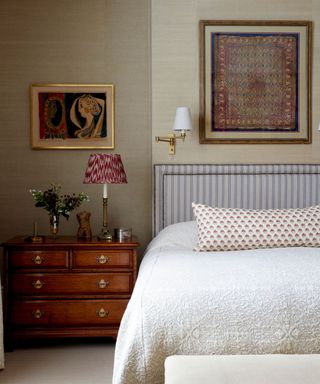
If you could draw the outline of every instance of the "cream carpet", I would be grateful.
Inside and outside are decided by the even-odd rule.
[[[5,353],[5,362],[6,368],[0,372],[0,383],[3,384],[105,384],[112,384],[112,375],[114,352],[114,341],[107,341],[105,342],[96,342],[57,344],[46,346],[20,347],[11,352]]]

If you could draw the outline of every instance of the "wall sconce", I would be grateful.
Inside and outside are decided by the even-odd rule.
[[[187,107],[179,107],[176,109],[176,113],[173,128],[173,132],[180,132],[179,136],[174,133],[169,135],[165,137],[156,136],[155,138],[156,142],[169,142],[169,154],[175,154],[175,150],[176,140],[179,139],[185,140],[186,135],[186,131],[192,131],[192,123],[190,109]]]

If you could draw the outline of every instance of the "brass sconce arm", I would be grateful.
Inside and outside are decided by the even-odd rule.
[[[175,154],[175,150],[176,140],[179,139],[185,140],[186,134],[187,133],[183,132],[179,135],[172,134],[168,134],[168,136],[164,137],[156,136],[155,138],[156,142],[168,142],[169,144],[169,154]]]

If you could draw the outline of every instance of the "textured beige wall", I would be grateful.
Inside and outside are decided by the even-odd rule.
[[[109,223],[111,227],[131,226],[144,246],[149,240],[151,235],[151,137],[149,118],[149,0],[54,0],[0,0],[0,168],[0,207],[1,211],[0,230],[1,242],[12,236],[31,234],[33,221],[38,221],[39,232],[46,235],[49,229],[47,213],[42,209],[34,207],[29,188],[46,189],[51,182],[61,183],[65,192],[87,192],[92,200],[80,208],[93,212],[91,223],[94,234],[100,230],[102,222],[102,186],[82,184],[85,169],[90,153],[104,151],[88,150],[32,150],[30,146],[29,133],[29,84],[36,83],[115,83],[115,116],[116,146],[114,152],[121,154],[128,177],[128,185],[113,185],[109,187]],[[78,226],[74,211],[68,223],[62,217],[61,234],[76,234]]]
[[[320,134],[317,130],[318,123],[320,116],[319,110],[320,98],[319,71],[320,53],[320,0],[314,0],[163,0],[152,0],[151,10],[152,82],[152,111],[153,163],[260,163],[315,163],[320,162]],[[313,73],[312,89],[313,97],[312,107],[313,139],[312,144],[288,145],[245,145],[199,144],[198,118],[199,114],[199,65],[198,24],[200,19],[247,20],[312,20],[314,24]],[[188,135],[185,143],[178,142],[175,156],[168,155],[167,144],[155,143],[154,136],[167,134],[172,129],[175,107],[183,105],[190,106],[193,115],[194,127],[192,134]]]
[[[35,151],[30,148],[29,135],[29,84],[34,83],[114,83],[116,88],[116,153],[121,153],[128,175],[129,185],[109,186],[110,226],[131,226],[145,246],[151,235],[151,163],[172,162],[211,162],[215,163],[242,162],[320,162],[320,134],[315,131],[320,115],[319,111],[320,31],[317,20],[320,20],[320,2],[316,0],[161,0],[65,0],[0,0],[0,170],[0,216],[0,241],[17,234],[30,234],[33,221],[37,221],[42,234],[48,233],[48,217],[43,210],[34,208],[29,188],[46,188],[50,182],[60,182],[66,192],[86,191],[92,199],[81,208],[91,211],[93,232],[97,233],[101,225],[101,187],[94,185],[83,185],[82,180],[88,157],[94,150]],[[313,80],[313,145],[198,145],[199,84],[198,77],[198,23],[199,19],[305,19],[314,21]],[[185,143],[178,142],[176,156],[168,156],[166,144],[156,144],[153,136],[167,133],[171,130],[175,109],[178,105],[189,105],[192,111],[195,129],[187,138]],[[61,234],[75,234],[78,227],[74,213],[68,222],[62,220]],[[149,79],[149,55],[151,51],[151,85]],[[149,27],[151,23],[151,44],[149,44]],[[152,132],[149,118],[152,112]],[[151,3],[151,17],[148,11]]]

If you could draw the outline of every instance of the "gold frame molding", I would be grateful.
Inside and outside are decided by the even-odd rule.
[[[30,87],[30,123],[31,145],[33,149],[114,149],[115,136],[114,129],[114,84],[32,84]],[[93,114],[96,116],[94,121],[96,133],[102,129],[106,129],[108,135],[104,137],[99,137],[99,134],[88,136],[84,133],[86,126],[82,127],[83,122],[90,121],[83,114],[88,113],[88,108],[81,115],[78,105],[77,100],[81,97],[88,94],[91,98],[91,102],[96,108]],[[39,93],[52,93],[51,97],[59,106],[60,112],[58,122],[52,123],[52,120],[48,118],[48,109],[47,104],[40,103]],[[77,130],[77,136],[64,138],[59,137],[59,133],[53,135],[53,137],[41,138],[40,134],[40,130],[47,129],[51,132],[58,132],[61,124],[64,124],[66,130],[68,125]],[[56,94],[68,94],[75,95],[73,100],[71,95],[67,110],[64,97],[62,102]],[[100,98],[95,98],[93,94],[104,94],[104,101]],[[47,97],[46,103],[51,98]],[[65,117],[68,112],[68,118]]]
[[[199,144],[307,144],[311,143],[312,137],[311,83],[312,61],[312,21],[273,21],[223,20],[200,20],[199,25],[199,38],[200,48],[199,52],[200,66],[200,97],[199,120]],[[211,98],[213,85],[210,81],[212,73],[211,69],[208,64],[210,62],[212,53],[211,45],[208,50],[208,35],[212,32],[258,33],[261,32],[300,33],[299,38],[299,54],[298,58],[300,71],[298,72],[299,90],[298,110],[300,131],[294,135],[294,132],[282,132],[280,136],[271,132],[264,133],[257,131],[259,134],[251,135],[252,132],[246,132],[227,134],[223,132],[218,134],[211,131],[211,105],[215,102]]]

